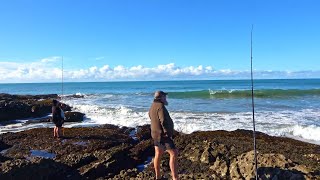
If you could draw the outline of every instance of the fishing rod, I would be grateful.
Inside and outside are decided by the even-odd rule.
[[[255,179],[258,180],[258,173],[257,171],[258,167],[256,147],[256,141],[255,124],[255,116],[254,111],[255,113],[254,104],[254,93],[253,76],[253,63],[252,58],[253,60],[252,53],[253,48],[252,43],[253,26],[253,24],[252,23],[251,34],[251,89],[252,105],[252,110],[253,126],[253,135],[254,151],[254,155],[255,171]]]
[[[64,90],[64,83],[63,78],[64,80],[63,74],[63,70],[64,72],[63,67],[64,69],[63,64],[63,55],[61,58],[61,74],[62,72],[61,77],[61,83],[62,81],[61,86],[61,102],[63,100]]]

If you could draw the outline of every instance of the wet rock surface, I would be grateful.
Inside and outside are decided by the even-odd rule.
[[[75,112],[69,111],[67,112],[65,112],[65,122],[78,122],[83,121],[84,117],[85,114],[79,112]]]
[[[13,123],[11,120],[31,118],[41,118],[36,120],[30,120],[26,123],[28,123],[50,122],[52,118],[44,117],[52,112],[52,99],[59,99],[58,94],[38,95],[16,95],[6,94],[0,93],[0,125],[4,125],[8,124]],[[77,112],[72,112],[67,115],[67,121],[73,122],[76,121],[82,121],[84,114]],[[65,111],[70,111],[73,109],[69,105],[63,104],[62,109]]]
[[[51,105],[52,99],[55,99],[59,97],[55,94],[45,95],[16,95],[4,94],[0,94],[0,122],[5,121],[19,119],[44,116],[50,113],[51,113]]]
[[[149,125],[141,126],[136,128],[136,141],[132,137],[132,128],[104,125],[99,127],[75,128],[64,128],[64,139],[54,139],[52,134],[54,130],[47,128],[34,129],[16,133],[0,134],[0,151],[7,149],[4,153],[0,154],[0,179],[36,179],[138,179],[154,179],[153,163],[146,161],[154,155],[153,143],[149,136],[150,132]],[[179,151],[178,162],[179,179],[254,179],[254,157],[251,131],[239,130],[230,132],[223,131],[195,132],[191,134],[176,134],[174,141]],[[260,179],[320,179],[320,146],[285,138],[269,136],[258,132],[257,137],[258,163],[258,173]],[[161,169],[164,179],[171,179],[169,164],[169,155],[165,154],[161,161]],[[54,158],[31,156],[31,150],[44,151],[55,155]],[[142,166],[145,165],[145,169],[137,168]]]

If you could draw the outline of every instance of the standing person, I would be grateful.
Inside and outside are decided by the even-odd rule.
[[[170,161],[169,163],[173,180],[178,180],[177,165],[177,160],[178,152],[176,148],[172,138],[174,129],[174,125],[172,120],[165,106],[168,105],[167,98],[166,100],[167,93],[160,91],[156,91],[154,95],[154,100],[151,106],[149,111],[149,115],[151,122],[151,135],[153,139],[155,149],[154,166],[156,177],[156,179],[161,179],[160,170],[160,163],[161,157],[166,150],[170,155]]]
[[[64,120],[62,116],[62,109],[60,108],[60,104],[57,100],[53,100],[52,103],[53,107],[52,105],[52,121],[55,125],[54,130],[54,137],[55,137],[59,138],[62,137],[61,131],[62,127],[62,125],[64,122]]]

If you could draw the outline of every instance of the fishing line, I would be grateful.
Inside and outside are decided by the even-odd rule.
[[[254,93],[253,76],[253,68],[252,61],[253,63],[252,58],[253,60],[252,53],[253,48],[252,43],[253,26],[253,24],[252,23],[251,34],[251,89],[252,105],[252,110],[253,126],[253,135],[254,151],[254,155],[255,171],[255,178],[256,180],[258,179],[258,175],[257,171],[258,167],[257,160],[256,143],[256,139],[255,126],[255,116],[254,111],[255,113],[254,104]]]
[[[61,86],[61,102],[63,100],[64,92],[64,82],[63,79],[64,79],[63,75],[64,77],[63,70],[64,72],[63,67],[64,69],[63,64],[63,55],[61,58],[61,74],[62,72],[61,77],[61,83],[62,81]]]

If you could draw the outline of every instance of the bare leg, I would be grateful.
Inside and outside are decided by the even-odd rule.
[[[59,131],[59,127],[56,127],[56,133],[58,139],[60,136]]]
[[[57,137],[56,131],[56,127],[54,127],[53,132],[53,136],[56,137]]]
[[[160,179],[161,178],[160,171],[160,161],[161,157],[164,152],[165,151],[157,146],[153,146],[155,147],[155,153],[154,162],[154,166],[156,177],[156,179]]]
[[[170,154],[170,161],[169,163],[171,171],[172,177],[173,180],[178,180],[177,165],[177,161],[178,151],[175,149],[171,149],[166,151]]]

